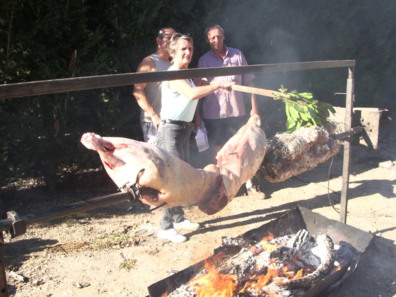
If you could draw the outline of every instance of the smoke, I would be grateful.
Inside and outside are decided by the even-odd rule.
[[[219,8],[208,17],[206,23],[218,23],[225,29],[226,45],[241,49],[250,64],[269,64],[295,62],[356,59],[355,76],[355,94],[356,106],[372,106],[390,108],[395,108],[396,86],[391,82],[395,75],[395,68],[393,61],[395,42],[394,34],[396,26],[394,15],[396,11],[396,2],[392,0],[376,2],[363,0],[357,4],[353,0],[337,1],[322,1],[302,0],[298,1],[266,0],[229,0],[220,2]],[[258,73],[254,83],[256,87],[276,90],[282,86],[290,90],[301,92],[312,92],[316,99],[342,107],[345,103],[345,96],[333,94],[346,92],[347,68],[317,70],[271,73]],[[282,105],[270,99],[258,95],[260,111],[264,123],[273,118],[268,125],[275,128],[277,119],[282,117]]]
[[[225,42],[227,46],[238,48],[242,51],[247,59],[249,64],[271,64],[278,63],[297,62],[301,61],[301,57],[298,46],[298,33],[290,29],[290,24],[287,20],[293,7],[284,3],[275,3],[268,1],[246,0],[248,1],[225,1],[222,10],[213,18],[212,23],[218,22],[224,28],[226,37]],[[278,88],[283,84],[286,88],[290,84],[294,86],[299,86],[302,81],[302,74],[298,75],[286,72],[281,73],[261,74],[257,74],[255,85],[259,87],[268,88]]]

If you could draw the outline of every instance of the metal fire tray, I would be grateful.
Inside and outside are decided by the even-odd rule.
[[[329,219],[312,211],[302,207],[296,207],[280,217],[265,224],[249,231],[237,237],[247,240],[260,240],[270,232],[276,237],[290,234],[294,234],[301,229],[306,229],[314,236],[321,234],[326,234],[331,237],[335,244],[346,243],[352,246],[356,252],[356,256],[351,259],[349,265],[342,267],[342,269],[325,277],[322,281],[314,286],[305,293],[303,297],[313,297],[318,295],[325,296],[340,285],[356,268],[358,264],[360,256],[364,253],[374,236],[371,234],[337,221]],[[201,270],[206,260],[209,260],[218,253],[226,249],[228,254],[235,254],[239,252],[240,248],[222,246],[214,250],[214,255],[210,257],[149,286],[148,288],[149,296],[154,297],[166,296],[166,292],[171,292],[183,284],[191,280],[197,272]]]

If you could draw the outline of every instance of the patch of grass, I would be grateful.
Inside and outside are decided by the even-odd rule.
[[[132,269],[135,269],[136,267],[137,260],[133,258],[129,258],[131,259],[125,259],[120,263],[119,268],[120,270],[123,269],[127,270],[128,272]]]
[[[140,238],[136,236],[131,236],[127,234],[123,233],[109,233],[111,234],[106,233],[98,238],[96,243],[97,247],[102,248],[123,248],[128,247],[135,246],[139,245],[140,241]]]

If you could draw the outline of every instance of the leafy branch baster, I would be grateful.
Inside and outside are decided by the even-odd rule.
[[[274,98],[282,100],[285,104],[285,112],[287,117],[286,124],[286,132],[291,133],[301,128],[314,125],[320,127],[325,125],[330,113],[334,114],[335,111],[332,105],[314,99],[312,93],[307,92],[299,93],[295,90],[288,92],[288,89],[281,87]]]

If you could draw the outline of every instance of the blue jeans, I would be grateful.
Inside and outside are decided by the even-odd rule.
[[[249,119],[245,116],[238,117],[234,117],[218,119],[204,119],[205,125],[206,126],[208,139],[211,146],[218,146],[223,147],[228,140],[237,133],[237,132],[247,121]]]
[[[157,132],[158,134],[158,131],[154,124],[151,122],[146,122],[140,121],[140,123],[143,135],[144,141],[151,144],[155,143]]]
[[[190,159],[189,143],[192,130],[192,124],[188,123],[180,124],[162,123],[159,128],[156,141],[156,145],[161,148],[175,155],[185,162],[189,163]],[[185,219],[184,214],[182,207],[175,207],[171,208],[163,208],[163,216],[160,222],[160,229],[168,229],[173,228],[173,222],[180,222]]]
[[[192,130],[192,123],[186,123],[184,124],[180,124],[162,123],[159,128],[156,141],[156,145],[161,148],[167,151],[172,153],[182,160],[188,163],[190,162],[190,156],[189,143]]]

